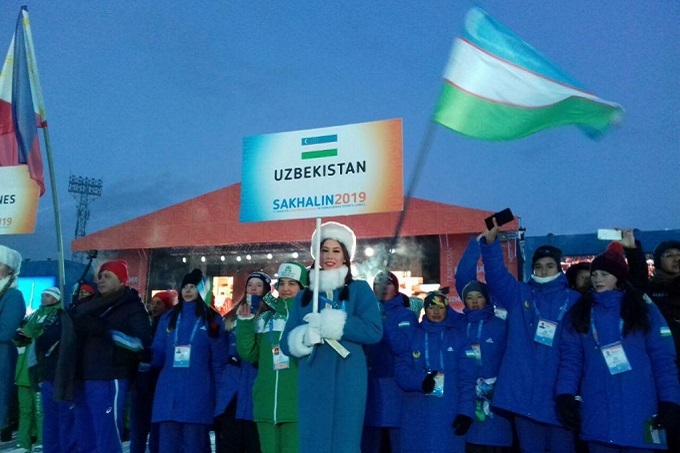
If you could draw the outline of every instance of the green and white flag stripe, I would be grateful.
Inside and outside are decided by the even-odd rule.
[[[601,135],[613,124],[620,120],[623,110],[619,105],[606,101],[587,91],[580,84],[479,8],[475,6],[466,16],[463,36],[456,40],[444,76],[444,85],[434,116],[435,121],[462,134],[481,139],[492,140],[508,140],[520,138],[546,128],[564,125],[577,125],[591,137]]]

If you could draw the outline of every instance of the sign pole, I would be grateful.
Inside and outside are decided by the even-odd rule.
[[[314,255],[316,258],[314,261],[314,267],[316,274],[317,278],[314,279],[313,288],[313,313],[318,313],[319,311],[318,303],[319,297],[320,268],[321,231],[321,218],[317,216],[315,231],[317,231],[316,240],[312,245],[314,249]]]

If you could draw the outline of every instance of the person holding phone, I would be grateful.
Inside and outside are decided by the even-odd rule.
[[[506,350],[502,358],[493,399],[493,406],[514,413],[516,430],[521,450],[532,452],[543,452],[549,449],[551,453],[574,452],[574,433],[564,427],[556,417],[554,388],[559,360],[559,350],[565,315],[581,295],[570,288],[561,267],[561,249],[548,245],[540,246],[532,256],[533,273],[528,282],[518,282],[505,266],[501,245],[497,238],[500,228],[493,218],[494,227],[486,230],[480,244],[487,284],[491,292],[507,311],[507,324],[508,332]]]
[[[674,362],[675,354],[670,330],[657,308],[643,299],[643,293],[627,284],[629,270],[620,243],[614,242],[591,262],[592,291],[582,296],[569,313],[560,345],[561,357],[556,387],[558,416],[565,426],[574,427],[581,426],[581,438],[588,442],[590,453],[630,451],[648,451],[667,448],[660,428],[669,433],[680,432],[680,383]],[[575,399],[578,393],[582,398],[581,409]]]

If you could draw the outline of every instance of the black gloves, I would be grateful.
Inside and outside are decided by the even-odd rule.
[[[472,424],[473,420],[471,417],[462,414],[458,414],[452,423],[452,427],[454,430],[455,435],[460,436],[466,434]]]
[[[656,424],[660,427],[666,429],[667,432],[675,432],[680,430],[680,405],[672,402],[664,401],[660,401],[658,404],[658,414],[656,417]]]
[[[107,325],[106,321],[98,317],[87,315],[83,315],[81,316],[73,316],[73,323],[75,330],[79,333],[86,335],[100,335],[102,336],[106,333]]]
[[[427,394],[431,393],[434,389],[435,385],[435,377],[437,374],[437,370],[432,370],[434,371],[429,372],[424,379],[421,386],[422,391]]]
[[[558,420],[569,430],[573,430],[578,428],[580,424],[580,409],[579,404],[574,395],[568,394],[559,394],[556,399],[556,411]]]

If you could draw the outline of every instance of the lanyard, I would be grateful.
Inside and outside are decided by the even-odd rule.
[[[479,323],[477,331],[477,335],[476,339],[478,343],[481,340],[482,328],[484,322],[483,318]],[[470,330],[472,323],[468,323],[467,326],[467,332],[466,337],[467,335],[467,340],[470,341]]]
[[[566,311],[569,300],[569,298],[568,293],[566,297],[564,303],[560,309],[557,320],[558,323],[561,322]],[[532,289],[533,300],[533,304],[534,308],[537,318],[541,318],[540,312],[538,308],[537,299],[535,291]]]
[[[181,318],[181,311],[178,315],[176,328],[175,329],[174,344],[178,346],[178,332],[180,324]],[[197,330],[200,322],[200,318],[198,318],[193,328],[188,344],[191,345],[195,336]]]
[[[444,333],[443,329],[440,333],[439,357],[440,366],[438,370],[440,372],[444,372],[444,365],[442,349],[443,345],[443,339]],[[425,356],[426,366],[428,370],[430,369],[429,352],[429,336],[427,332],[425,332]]]
[[[591,308],[591,317],[590,315],[591,331],[592,335],[597,347],[600,347],[599,338],[599,337],[594,321],[594,312],[592,306]],[[623,329],[623,321],[620,317],[619,320],[619,332],[622,339]]]

